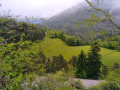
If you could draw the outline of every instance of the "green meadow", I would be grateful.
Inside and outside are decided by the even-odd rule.
[[[89,52],[90,48],[90,46],[69,46],[60,39],[58,38],[50,39],[52,38],[45,37],[43,41],[41,41],[39,47],[38,46],[35,48],[41,48],[43,52],[46,56],[48,58],[52,58],[52,56],[57,56],[61,54],[62,54],[67,61],[69,61],[72,57],[73,55],[78,56],[80,54],[81,50],[84,50],[85,53]],[[101,47],[101,51],[100,54],[102,55],[102,59],[101,60],[103,63],[104,64],[108,66],[112,66],[114,63],[118,62],[120,65],[120,52],[117,52],[117,51],[104,48]]]

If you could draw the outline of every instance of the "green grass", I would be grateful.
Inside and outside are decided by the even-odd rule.
[[[69,61],[72,56],[74,55],[78,56],[80,54],[81,50],[84,50],[85,54],[86,53],[90,50],[90,46],[69,46],[65,44],[62,40],[57,38],[53,39],[47,37],[42,41],[41,42],[39,46],[42,48],[43,53],[45,54],[47,58],[52,58],[52,56],[57,56],[61,54],[62,54],[67,61]],[[116,62],[120,63],[120,52],[117,52],[117,51],[104,48],[101,48],[101,52],[100,52],[102,56],[102,62],[106,65],[110,66],[114,64]]]

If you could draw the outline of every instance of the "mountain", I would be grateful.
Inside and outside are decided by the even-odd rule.
[[[77,25],[78,22],[83,22],[84,19],[87,19],[91,17],[91,13],[89,12],[90,8],[90,7],[85,4],[78,4],[78,5],[73,7],[58,14],[49,19],[42,24],[49,27],[50,27],[50,28],[64,31],[65,33],[69,35],[73,35],[77,37],[87,37],[87,33],[91,33],[93,31],[98,31],[98,32],[104,29],[106,31],[110,31],[110,32],[114,31],[114,27],[115,29],[114,25],[111,24],[106,22],[100,22],[97,24],[93,25],[93,27],[87,27],[87,26],[82,24],[78,26]],[[120,16],[120,13],[118,13],[116,11],[119,9],[115,10],[117,9],[113,10],[112,11],[111,15],[112,13],[116,18],[116,13],[117,13],[117,18],[117,19],[115,19],[113,20],[117,22],[120,21],[120,18],[118,20],[118,14]],[[101,13],[99,13],[98,16],[103,17],[103,14]],[[110,11],[110,9],[105,9],[108,10]]]

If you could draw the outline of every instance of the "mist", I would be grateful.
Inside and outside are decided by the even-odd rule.
[[[0,3],[1,5],[2,3],[2,7],[0,7],[0,14],[4,14],[4,12],[9,12],[7,11],[11,10],[10,14],[16,15],[20,15],[22,17],[28,16],[29,17],[33,17],[31,16],[35,17],[44,18],[49,18],[61,12],[65,11],[65,10],[70,8],[76,6],[81,3],[82,4],[84,4],[79,6],[81,7],[85,5],[85,0],[1,0]],[[117,15],[117,12],[120,13],[119,10],[120,12],[120,0],[99,0],[100,2],[101,7],[104,9],[110,9],[110,12],[116,15]],[[91,1],[95,1],[97,0],[93,0]]]
[[[9,13],[16,15],[21,15],[23,17],[27,16],[30,17],[38,17],[49,18],[71,7],[74,6],[79,3],[84,2],[84,0],[1,0],[0,3],[1,5],[2,3],[2,7],[0,9],[0,13],[7,12],[10,10],[12,11]]]
[[[99,0],[99,4],[101,8],[107,10],[105,9],[109,10],[110,14],[114,15],[115,16],[120,16],[120,0]]]

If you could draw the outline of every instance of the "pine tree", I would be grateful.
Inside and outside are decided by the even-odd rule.
[[[79,78],[86,78],[86,56],[83,51],[82,49],[81,53],[78,58],[78,62],[76,68],[76,77]]]
[[[101,60],[101,55],[99,54],[100,50],[100,48],[98,44],[99,43],[93,43],[95,44],[91,45],[91,49],[89,53],[88,51],[87,65],[87,78],[96,79],[98,79],[100,75],[100,71],[101,63],[100,58]]]

